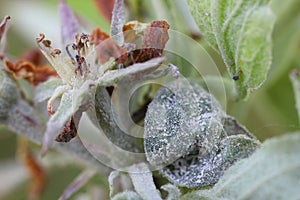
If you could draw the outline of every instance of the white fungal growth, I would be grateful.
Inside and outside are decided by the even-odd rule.
[[[216,183],[223,174],[226,169],[239,159],[249,156],[256,148],[260,143],[232,118],[227,116],[222,110],[220,106],[213,96],[208,93],[196,83],[180,79],[167,85],[159,91],[154,99],[149,106],[145,120],[145,135],[144,146],[147,159],[153,166],[162,167],[161,173],[176,185],[192,188],[212,185]]]

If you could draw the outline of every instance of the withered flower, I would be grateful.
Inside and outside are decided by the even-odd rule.
[[[45,38],[43,33],[37,39],[37,43],[40,49],[57,73],[61,80],[61,84],[57,87],[48,101],[48,111],[51,115],[47,125],[42,150],[42,155],[44,155],[52,144],[55,138],[58,141],[68,141],[75,135],[75,127],[81,116],[82,112],[86,111],[92,103],[95,93],[97,87],[106,87],[113,86],[124,77],[128,77],[132,80],[141,78],[145,75],[153,72],[161,65],[164,60],[162,56],[162,51],[168,39],[167,31],[170,26],[164,21],[154,21],[150,25],[142,26],[137,26],[131,30],[142,37],[143,42],[141,47],[133,43],[127,43],[126,38],[122,32],[124,24],[123,5],[123,0],[116,1],[113,14],[111,28],[111,33],[116,33],[117,35],[108,35],[99,29],[94,30],[91,35],[84,34],[80,34],[80,27],[75,16],[65,2],[61,1],[62,22],[63,43],[65,44],[65,51],[52,47],[51,41]],[[53,107],[53,102],[59,98],[60,103],[56,111]],[[162,38],[153,43],[155,46],[149,46],[148,42],[153,42],[156,37]],[[155,51],[156,44],[159,50]],[[73,36],[73,42],[69,42]],[[152,28],[159,29],[161,30],[152,30]],[[64,138],[66,132],[68,137]],[[144,29],[134,29],[139,28],[144,27]],[[56,136],[61,133],[59,137]]]

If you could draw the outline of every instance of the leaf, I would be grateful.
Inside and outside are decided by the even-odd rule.
[[[6,16],[0,24],[0,42],[2,38],[2,37],[4,34],[6,30],[7,23],[10,18],[9,16]]]
[[[213,48],[219,50],[227,67],[229,74],[235,81],[239,99],[240,98],[245,98],[249,91],[259,88],[265,80],[272,61],[272,41],[271,36],[275,20],[275,18],[272,12],[268,6],[268,0],[256,0],[250,1],[236,0],[226,1],[218,0],[212,1],[206,0],[201,2],[198,0],[188,0],[190,9],[198,25]]]
[[[171,82],[158,91],[153,101],[149,104],[145,119],[144,127],[145,131],[144,145],[147,159],[151,165],[160,169],[160,173],[175,185],[183,187],[194,188],[204,187],[214,185],[231,165],[237,161],[251,155],[259,146],[259,142],[243,127],[233,118],[226,115],[216,100],[207,92],[195,82],[180,79]]]
[[[181,193],[178,187],[175,186],[171,184],[168,184],[161,186],[161,190],[162,189],[168,192],[168,196],[167,196],[166,200],[175,200],[180,199]]]
[[[1,56],[5,56],[7,48],[6,34],[7,30],[7,23],[10,18],[10,16],[6,16],[0,24],[0,60],[4,58]]]
[[[51,116],[47,124],[47,126],[42,146],[41,155],[44,156],[47,152],[54,142],[55,136],[59,134],[66,122],[71,119],[73,112],[73,104],[72,100],[73,98],[72,93],[64,93],[61,99],[60,104],[57,110],[54,115]]]
[[[125,191],[127,192],[123,192],[116,195],[111,199],[113,200],[143,200],[137,193],[130,191]]]
[[[149,74],[154,71],[165,61],[165,57],[157,57],[159,58],[154,58],[150,60],[143,63],[137,63],[130,66],[126,68],[117,70],[112,70],[105,73],[104,75],[100,77],[98,81],[97,81],[100,86],[110,86],[117,82],[121,79],[125,77],[129,80],[134,80],[136,81],[142,78],[143,78],[144,75]]]
[[[61,33],[63,45],[64,48],[67,44],[73,43],[74,40],[75,42],[75,35],[78,34],[79,34],[80,28],[78,21],[73,12],[66,2],[64,1],[66,0],[60,0],[59,6],[59,10],[61,19]]]
[[[114,7],[113,9],[111,22],[110,37],[120,46],[122,46],[124,43],[123,26],[125,23],[125,19],[124,4],[124,0],[115,0]]]
[[[112,198],[115,192],[114,186],[112,185],[114,185],[114,181],[119,175],[119,171],[114,170],[114,171],[111,172],[108,178],[109,186],[109,192],[110,190],[109,195],[109,197]]]
[[[290,79],[292,83],[295,96],[296,106],[298,113],[298,119],[300,123],[300,72],[299,70],[295,70],[290,73]]]
[[[81,88],[76,91],[69,92],[71,91],[66,92],[62,95],[60,103],[58,108],[54,115],[51,116],[47,124],[46,133],[45,131],[44,140],[42,146],[41,154],[43,157],[52,145],[56,136],[60,133],[66,123],[66,122],[70,120],[73,115],[75,119],[75,123],[78,122],[81,116],[82,112],[86,110],[88,105],[93,101],[89,98],[93,95],[91,95],[91,83],[87,80]]]
[[[83,171],[64,191],[63,193],[59,198],[59,200],[64,200],[68,199],[76,192],[81,188],[96,174],[96,170],[92,169],[88,169],[84,171]]]
[[[0,69],[0,123],[1,123],[5,122],[9,115],[10,110],[17,104],[18,100],[20,97],[20,92],[18,89],[16,84],[12,79],[4,70],[4,67],[1,62]]]
[[[62,84],[62,83],[61,79],[56,78],[52,78],[38,85],[35,89],[34,93],[35,93],[34,97],[34,101],[37,103],[42,102],[50,98],[54,92],[56,88]]]
[[[131,178],[135,189],[138,194],[145,200],[161,200],[161,197],[159,192],[156,188],[155,183],[154,185],[152,174],[148,167],[145,163],[142,163],[131,166],[129,169],[129,175]]]
[[[300,132],[292,134],[288,134],[280,137],[270,139],[264,142],[261,148],[259,149],[251,156],[238,162],[230,168],[227,171],[217,184],[211,190],[200,190],[185,195],[185,199],[190,199],[187,197],[193,197],[193,199],[201,199],[201,197],[205,199],[267,199],[299,199],[300,197],[299,187],[300,183],[300,161],[299,157],[300,145]]]

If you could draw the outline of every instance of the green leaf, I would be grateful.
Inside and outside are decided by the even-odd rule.
[[[300,72],[299,70],[295,70],[290,73],[290,79],[292,83],[294,91],[295,96],[296,106],[298,113],[298,119],[300,123]]]
[[[288,134],[277,138],[273,138],[265,141],[261,148],[256,151],[252,156],[237,163],[227,170],[225,174],[213,188],[209,190],[200,190],[186,194],[183,199],[265,199],[299,199],[300,197],[299,187],[300,183],[300,161],[299,157],[300,145],[300,133],[295,133],[293,134]]]
[[[265,80],[272,60],[272,43],[271,36],[275,20],[273,13],[267,5],[269,0],[254,0],[250,1],[234,0],[227,1],[219,0],[210,1],[208,0],[203,1],[197,0],[188,0],[189,5],[191,12],[204,35],[213,48],[220,51],[229,73],[231,77],[235,80],[239,98],[245,98],[250,90],[259,88]]]

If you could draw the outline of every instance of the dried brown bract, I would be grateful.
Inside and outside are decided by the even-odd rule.
[[[77,136],[77,130],[73,117],[72,118],[72,119],[66,123],[63,129],[60,134],[56,137],[55,141],[60,142],[65,142],[65,143],[69,142],[69,141]]]
[[[95,28],[97,29],[94,29],[92,33],[89,37],[90,44],[93,45],[97,46],[99,44],[103,41],[109,38],[109,35],[101,30],[100,28]]]
[[[30,151],[28,141],[25,139],[21,138],[19,139],[18,148],[18,154],[20,159],[22,163],[26,168],[29,174],[32,181],[31,185],[29,189],[29,197],[32,199],[39,199],[44,188],[45,188],[46,182],[46,174],[43,168],[38,162],[36,158],[32,152]]]
[[[38,67],[31,62],[27,61],[20,60],[15,64],[8,60],[5,61],[7,71],[10,73],[16,78],[19,79],[23,78],[35,86],[42,82],[46,81],[49,77],[53,76],[57,76],[56,72],[52,67],[48,66],[38,66]]]
[[[144,62],[153,58],[162,56],[162,53],[169,38],[168,31],[170,27],[170,26],[166,21],[162,20],[152,21],[151,23],[146,29],[144,32],[144,35],[142,43],[142,49],[136,59],[135,62],[140,63],[140,62]]]

